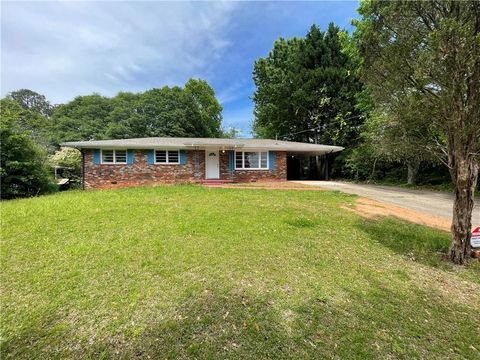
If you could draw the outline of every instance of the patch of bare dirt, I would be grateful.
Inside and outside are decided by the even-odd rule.
[[[358,198],[356,201],[355,207],[341,207],[347,210],[352,211],[366,218],[377,218],[381,216],[392,216],[415,223],[446,231],[450,231],[451,221],[447,219],[403,208],[398,206],[392,205],[366,198]]]

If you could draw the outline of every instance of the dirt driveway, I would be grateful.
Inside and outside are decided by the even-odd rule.
[[[336,190],[357,195],[374,200],[380,203],[393,205],[395,207],[379,206],[384,209],[390,208],[387,215],[395,215],[395,212],[400,212],[403,208],[410,216],[398,216],[404,218],[411,218],[423,214],[424,218],[437,219],[438,224],[443,224],[441,228],[449,227],[452,217],[453,195],[447,193],[431,191],[412,190],[397,187],[373,185],[355,184],[354,183],[330,181],[295,181],[295,183],[319,187],[331,190]],[[476,198],[472,222],[474,226],[480,226],[480,199]],[[376,214],[381,214],[381,208]],[[426,221],[420,221],[422,224]]]

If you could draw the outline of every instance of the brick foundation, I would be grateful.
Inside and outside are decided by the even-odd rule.
[[[95,189],[174,183],[196,183],[205,180],[205,150],[185,150],[185,165],[174,164],[149,165],[147,161],[147,150],[134,150],[134,161],[132,165],[122,164],[93,164],[93,150],[85,149],[85,163],[84,184],[86,189],[97,188]],[[265,181],[286,181],[286,152],[275,152],[275,166],[273,170],[236,170],[230,173],[228,154],[220,152],[220,180],[232,180],[236,182]]]

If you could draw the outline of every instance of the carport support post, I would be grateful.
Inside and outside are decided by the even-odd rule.
[[[320,179],[320,161],[318,153],[316,156],[315,154],[315,178],[316,180]],[[315,129],[314,136],[315,144],[318,144],[318,129]]]
[[[329,151],[331,152],[325,153],[325,167],[326,171],[325,176],[325,180],[329,180],[329,159],[333,157],[329,155],[333,153],[333,151]]]
[[[327,152],[325,155],[325,180],[329,180],[329,155]]]

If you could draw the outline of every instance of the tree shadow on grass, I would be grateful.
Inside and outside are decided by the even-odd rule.
[[[101,336],[91,343],[66,329],[63,335],[54,332],[55,322],[61,319],[42,321],[42,326],[33,326],[24,330],[18,337],[10,339],[3,343],[1,351],[2,359],[35,359],[58,358],[99,359],[283,359],[287,358],[302,359],[312,359],[330,357],[338,351],[335,344],[349,342],[354,338],[359,348],[357,354],[366,355],[360,357],[373,357],[369,344],[370,333],[365,332],[360,336],[354,334],[350,324],[359,322],[344,310],[330,306],[324,297],[306,301],[296,308],[280,310],[275,305],[275,297],[263,297],[236,291],[225,292],[218,290],[214,292],[205,291],[185,299],[171,317],[154,319],[140,332],[133,325],[125,328],[119,333],[108,338]],[[346,352],[350,351],[346,345]]]
[[[450,239],[449,234],[443,231],[429,228],[419,225],[389,218],[384,218],[379,220],[360,219],[357,224],[357,227],[378,243],[390,249],[398,254],[407,256],[413,260],[429,266],[437,267],[441,267],[446,264],[444,258],[448,250]]]
[[[273,303],[266,298],[237,291],[226,292],[222,290],[211,291],[207,290],[199,293],[184,300],[181,306],[177,308],[173,317],[160,321],[155,321],[143,332],[136,337],[129,334],[123,334],[123,344],[129,344],[120,350],[120,357],[127,359],[133,358],[184,359],[243,359],[247,358],[260,359],[276,357],[280,354],[288,354],[291,343],[279,323],[276,312],[273,307]],[[107,354],[115,353],[114,349],[107,347]]]
[[[429,295],[418,290],[408,298],[379,281],[370,279],[371,286],[367,291],[352,289],[345,291],[351,301],[337,304],[333,298],[313,297],[289,309],[281,310],[275,306],[275,301],[250,294],[236,292],[209,294],[201,293],[198,297],[186,300],[182,307],[178,308],[175,318],[154,323],[137,337],[127,332],[122,340],[108,344],[94,344],[88,351],[88,358],[114,358],[131,359],[135,358],[172,359],[307,359],[329,358],[372,359],[383,357],[419,356],[437,358],[427,354],[431,351],[443,354],[448,349],[441,343],[450,338],[456,344],[462,337],[458,327],[461,323],[459,319],[448,320],[453,324],[444,323],[442,318],[427,322],[418,318],[418,313],[423,312],[421,317],[427,317],[423,304],[417,307]],[[429,312],[448,313],[447,309],[432,298],[428,303]],[[444,326],[450,328],[439,337],[429,335]],[[474,335],[473,320],[467,324],[469,334]],[[467,345],[462,345],[461,352],[465,354],[470,351]]]
[[[186,297],[169,317],[153,319],[142,331],[137,331],[133,325],[110,337],[101,334],[93,343],[83,342],[80,347],[74,332],[65,333],[64,337],[49,338],[49,329],[30,328],[21,337],[7,342],[2,349],[2,358],[13,358],[144,359],[303,359],[336,358],[361,359],[415,357],[431,358],[463,356],[467,358],[475,355],[475,350],[470,345],[477,341],[475,333],[476,323],[463,306],[449,304],[429,293],[416,289],[408,293],[374,274],[364,273],[360,284],[346,289],[342,299],[316,294],[288,306],[283,295],[271,291],[257,292],[219,288],[211,290],[202,289],[192,296]],[[58,341],[55,345],[51,345],[52,340]]]

